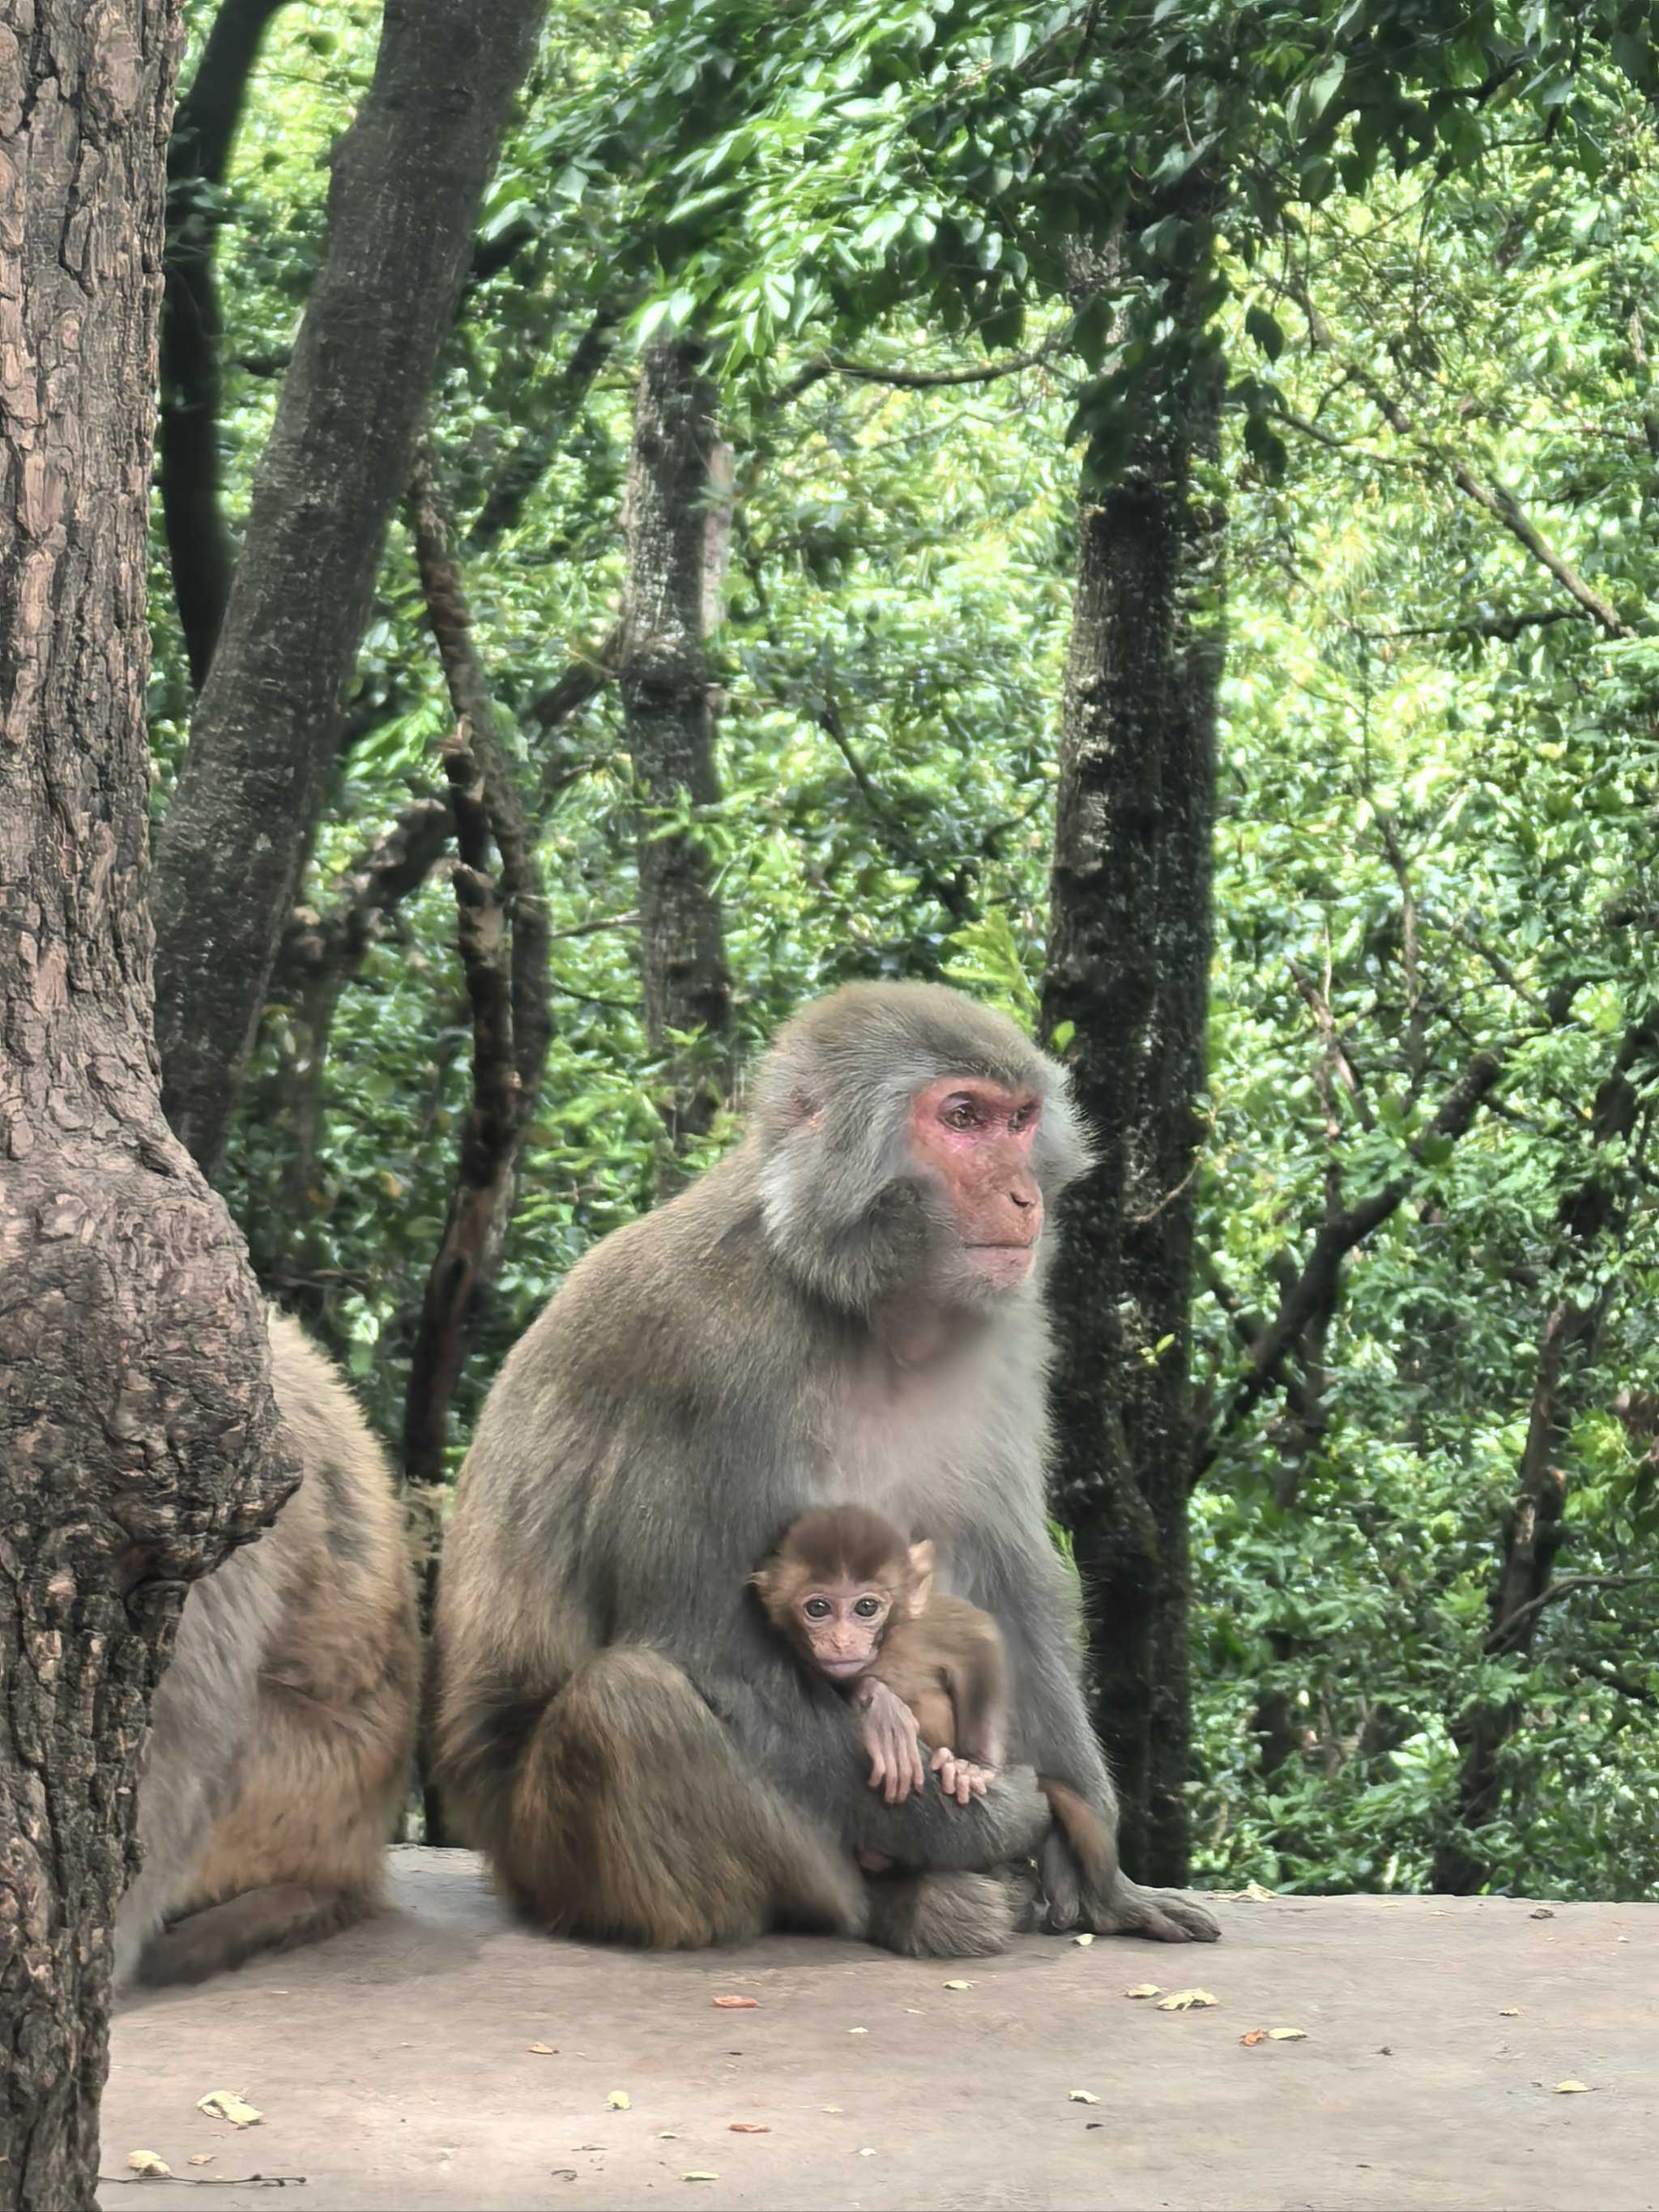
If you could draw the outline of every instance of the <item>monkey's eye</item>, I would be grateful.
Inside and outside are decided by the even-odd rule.
[[[865,1596],[855,1601],[853,1610],[859,1618],[868,1620],[876,1618],[882,1609],[881,1600],[873,1596]]]
[[[804,1613],[809,1620],[822,1620],[830,1616],[833,1609],[829,1601],[818,1595],[805,1601],[802,1609]]]
[[[979,1117],[975,1104],[968,1098],[957,1098],[949,1102],[943,1109],[939,1117],[945,1127],[957,1130],[966,1130],[977,1125]]]
[[[1010,1119],[1010,1127],[1017,1133],[1031,1126],[1036,1117],[1038,1109],[1036,1102],[1029,1102],[1016,1110]]]

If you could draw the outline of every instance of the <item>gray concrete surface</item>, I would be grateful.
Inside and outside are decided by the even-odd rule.
[[[540,2207],[898,2208],[1191,2208],[1199,2212],[1276,2212],[1279,2207],[1619,2211],[1659,2203],[1659,1906],[1559,1905],[1543,1920],[1522,1900],[1338,1899],[1222,1902],[1223,1943],[1206,1949],[1026,1938],[1005,1959],[959,1965],[903,1961],[849,1944],[782,1937],[724,1954],[645,1955],[543,1940],[510,1922],[467,1854],[398,1851],[398,1910],[330,1942],[190,1991],[137,1996],[118,2014],[105,2117],[105,2173],[122,2173],[131,2150],[155,2150],[180,2177],[305,2176],[303,2190],[143,2183],[102,2189],[100,2202],[339,2212],[512,2212]],[[1216,2008],[1174,2014],[1122,1993],[1141,1981],[1211,1990]],[[264,2115],[242,2132],[195,2109],[210,2090],[238,2091]],[[1303,2027],[1306,2041],[1241,2045],[1249,2029]],[[725,1994],[753,1996],[751,2009],[716,2008]]]

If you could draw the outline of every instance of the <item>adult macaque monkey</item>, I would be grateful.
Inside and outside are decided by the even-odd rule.
[[[1001,1762],[1007,1703],[1006,1661],[1001,1637],[992,1617],[963,1601],[934,1592],[935,1547],[927,1540],[911,1545],[894,1524],[865,1507],[840,1505],[811,1511],[793,1523],[750,1579],[769,1621],[804,1663],[849,1695],[872,1763],[869,1782],[897,1803],[933,1772],[941,1790],[963,1805],[981,1795]],[[922,1741],[933,1750],[924,1766]]]
[[[116,1929],[117,1975],[152,1983],[196,1981],[261,1951],[316,1940],[375,1910],[382,1898],[386,1843],[406,1787],[419,1662],[412,1576],[400,1517],[385,1463],[344,1384],[291,1320],[270,1315],[274,1395],[299,1447],[302,1481],[269,1529],[190,1590],[180,1618],[173,1659],[157,1689],[137,1814],[144,1863],[118,1910]]]
[[[509,1896],[550,1929],[668,1946],[740,1940],[776,1923],[856,1930],[913,1954],[976,1954],[1003,1948],[1015,1923],[1015,1892],[995,1869],[1038,1850],[1050,1924],[1185,1941],[1217,1932],[1201,1909],[1127,1882],[1115,1862],[1111,1788],[1085,1713],[1072,1596],[1046,1528],[1042,1236],[1047,1203],[1085,1160],[1060,1072],[1006,1020],[939,986],[853,985],[803,1010],[759,1066],[747,1141],[661,1210],[614,1234],[586,1255],[512,1354],[489,1398],[462,1477],[441,1574],[434,1665],[433,1763],[453,1820],[488,1852]],[[837,1499],[861,1503],[936,1539],[942,1582],[995,1617],[1008,1650],[1010,1765],[965,1807],[927,1790],[891,1805],[870,1788],[858,1716],[781,1650],[744,1589],[754,1563],[805,1510]],[[1086,1866],[1036,1784],[1035,1768],[1088,1808],[1108,1846]],[[864,1884],[856,1855],[880,1854],[908,1871]]]

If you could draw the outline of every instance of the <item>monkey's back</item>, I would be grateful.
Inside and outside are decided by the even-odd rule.
[[[933,1592],[921,1614],[894,1621],[887,1632],[874,1672],[914,1712],[923,1738],[931,1746],[959,1747],[988,1720],[1000,1725],[1000,1706],[1006,1702],[1006,1660],[1002,1635],[993,1616],[957,1596]]]
[[[739,1156],[711,1169],[680,1198],[612,1233],[583,1256],[509,1355],[484,1406],[459,1481],[440,1581],[431,1703],[434,1764],[459,1832],[489,1848],[513,1793],[516,1753],[536,1715],[587,1656],[610,1644],[670,1636],[708,1588],[730,1589],[729,1632],[745,1633],[744,1582],[753,1565],[793,1515],[787,1491],[774,1501],[755,1469],[777,1465],[792,1433],[778,1404],[776,1378],[807,1365],[811,1328],[768,1246]]]
[[[270,1527],[188,1593],[172,1663],[158,1687],[137,1813],[146,1863],[123,1905],[117,1937],[119,1968],[157,1978],[194,1978],[268,1942],[302,1940],[372,1908],[382,1893],[384,1847],[405,1782],[412,1741],[419,1659],[412,1572],[390,1474],[355,1402],[330,1364],[291,1320],[269,1315],[274,1395],[300,1449],[302,1480]],[[266,1900],[234,1920],[187,1917],[256,1893]],[[181,1932],[153,1942],[160,1927],[183,1916]],[[331,1900],[307,1917],[306,1897]]]
[[[192,1905],[267,1883],[326,1878],[349,1882],[378,1899],[383,1883],[383,1844],[406,1782],[414,1730],[419,1655],[413,1578],[403,1520],[386,1465],[339,1376],[290,1319],[271,1316],[275,1395],[301,1448],[302,1486],[262,1540],[280,1599],[261,1653],[254,1734],[230,1804],[216,1824],[196,1872]]]

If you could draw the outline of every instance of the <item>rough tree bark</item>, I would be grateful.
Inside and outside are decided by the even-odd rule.
[[[704,349],[697,340],[683,337],[647,347],[637,390],[627,495],[628,580],[620,683],[628,743],[641,796],[638,837],[641,969],[647,1034],[653,1052],[669,1056],[670,1090],[664,1114],[671,1148],[708,1128],[724,1098],[728,1076],[723,1047],[732,1024],[732,997],[720,908],[704,844],[694,832],[664,823],[686,799],[703,808],[719,800],[712,690],[704,645],[716,614],[730,536],[730,454],[718,434],[714,390],[700,371]],[[672,1033],[698,1030],[715,1048],[713,1055],[674,1049]],[[672,1182],[672,1149],[659,1181]]]
[[[496,729],[495,713],[445,515],[424,454],[410,478],[410,517],[429,623],[444,668],[456,724],[442,750],[455,829],[457,940],[472,1016],[472,1090],[460,1133],[454,1191],[422,1297],[405,1396],[403,1445],[404,1491],[420,1582],[422,1633],[431,1633],[448,1486],[445,1457],[449,1410],[471,1337],[498,1271],[515,1199],[520,1161],[537,1102],[550,1039],[548,920],[532,828]],[[424,1790],[425,1841],[447,1843],[441,1801],[429,1784]],[[491,844],[501,865],[492,872]]]
[[[428,618],[444,667],[456,726],[443,749],[459,855],[452,877],[457,902],[458,939],[473,1018],[473,1091],[462,1126],[455,1192],[428,1282],[412,1356],[404,1431],[404,1473],[411,1493],[444,1485],[447,1413],[473,1322],[497,1270],[515,1196],[519,1159],[535,1108],[551,1035],[548,981],[548,923],[534,834],[502,746],[447,525],[427,462],[421,460],[410,481],[410,520]],[[491,867],[491,843],[500,859],[499,881]]]
[[[99,2098],[106,2067],[113,1910],[135,1868],[132,1808],[152,1699],[188,1583],[250,1535],[293,1486],[289,1455],[270,1395],[263,1311],[233,1225],[161,1114],[150,1019],[151,936],[147,911],[144,577],[166,136],[178,26],[171,0],[33,0],[0,29],[0,2205],[58,2212],[94,2202]]]
[[[387,0],[374,82],[334,159],[327,255],[311,295],[261,467],[221,638],[192,724],[191,744],[168,815],[155,880],[157,1018],[167,1110],[173,1125],[210,1176],[217,1170],[270,974],[337,749],[344,694],[370,605],[386,522],[407,482],[430,386],[471,248],[474,219],[516,88],[527,66],[544,0]]]
[[[179,101],[169,150],[166,283],[160,337],[161,403],[158,437],[159,485],[175,598],[193,684],[199,692],[210,665],[228,599],[236,556],[223,506],[219,427],[222,393],[222,319],[215,270],[223,185],[232,146],[265,27],[289,0],[222,0],[189,88]]]
[[[341,884],[338,896],[325,912],[296,908],[286,929],[269,985],[268,1002],[287,1012],[285,1043],[249,1104],[258,1125],[283,1133],[283,1164],[276,1206],[249,1208],[244,1218],[255,1271],[266,1288],[301,1316],[313,1333],[331,1342],[326,1300],[320,1296],[313,1249],[319,1160],[324,1133],[324,1077],[334,1018],[343,994],[362,969],[399,905],[422,885],[447,848],[453,829],[452,809],[445,798],[412,799],[389,829],[353,860]]]
[[[1152,422],[1114,483],[1079,495],[1075,607],[1063,705],[1048,960],[1041,1006],[1045,1039],[1058,1032],[1098,1150],[1096,1167],[1067,1199],[1054,1273],[1057,1508],[1071,1533],[1083,1585],[1096,1721],[1121,1793],[1120,1844],[1126,1869],[1141,1880],[1184,1881],[1190,1840],[1184,1791],[1189,1743],[1187,1498],[1194,1452],[1188,1377],[1196,1170],[1206,1079],[1216,705],[1223,659],[1223,512],[1196,491],[1192,462],[1213,448],[1218,392],[1213,375],[1202,367],[1193,380],[1158,392]]]

